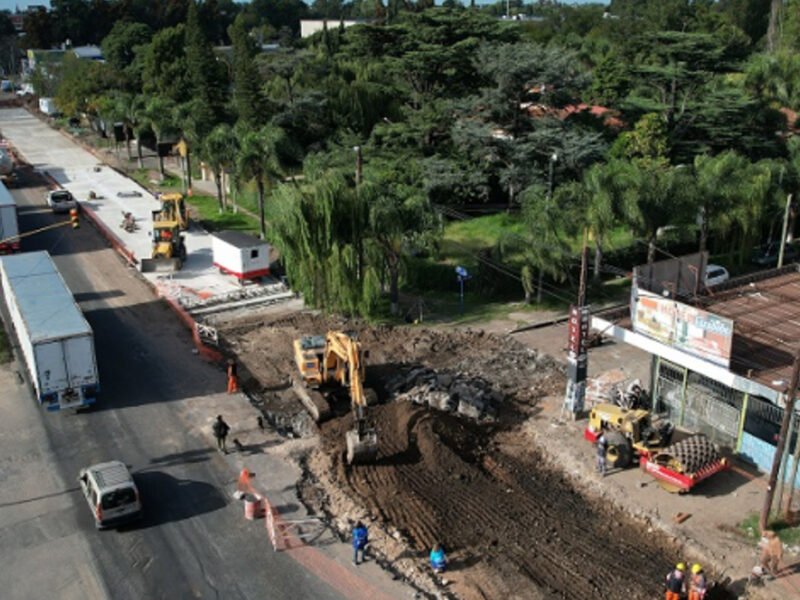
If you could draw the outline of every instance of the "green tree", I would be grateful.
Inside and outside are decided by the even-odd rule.
[[[175,104],[171,99],[158,96],[150,98],[147,102],[144,110],[141,114],[142,119],[148,125],[155,135],[157,146],[164,140],[165,136],[175,130],[174,117]],[[165,177],[164,162],[160,152],[159,153],[159,171],[162,181]]]
[[[233,82],[234,86],[233,99],[239,121],[248,127],[258,127],[263,109],[263,104],[259,89],[259,74],[255,64],[256,48],[255,43],[249,35],[245,26],[245,19],[244,15],[239,15],[233,23],[230,33],[233,44]]]
[[[270,213],[271,239],[280,252],[293,289],[301,291],[307,303],[327,311],[367,316],[375,313],[380,296],[379,270],[384,257],[365,234],[369,229],[368,203],[376,197],[369,183],[363,183],[357,193],[352,179],[338,170],[316,168],[313,164],[307,164],[305,170],[307,179],[296,185],[281,185],[274,193]]]
[[[237,152],[236,138],[231,128],[226,124],[221,124],[211,131],[204,141],[202,149],[202,156],[213,172],[215,182],[220,214],[227,209],[223,190],[223,175],[225,171],[233,166]]]
[[[191,111],[197,137],[200,142],[215,125],[223,119],[224,89],[226,78],[225,69],[216,58],[199,21],[198,10],[195,0],[190,0],[188,8],[185,34],[186,46],[186,61],[192,106]]]
[[[623,218],[637,236],[644,239],[648,246],[647,260],[649,264],[655,261],[657,235],[661,228],[670,225],[679,226],[694,222],[696,218],[693,181],[689,169],[672,167],[664,160],[652,160],[640,159],[614,166],[621,177],[617,184],[621,186],[621,210]]]
[[[258,196],[258,207],[261,237],[266,240],[265,197],[265,188],[270,179],[275,179],[281,176],[283,171],[279,153],[280,146],[285,143],[285,134],[280,128],[272,126],[267,126],[255,131],[250,130],[245,132],[239,140],[239,152],[237,156],[237,170],[240,180],[254,180],[256,185]]]
[[[365,179],[370,183],[365,191],[359,186],[355,193],[368,196],[360,199],[367,203],[368,217],[368,229],[361,234],[373,242],[382,256],[389,280],[390,311],[392,315],[399,315],[399,283],[404,257],[410,251],[430,248],[439,233],[441,225],[438,215],[433,209],[427,196],[415,183],[419,169],[412,160],[397,161],[376,161],[365,169]]]
[[[158,96],[169,99],[174,103],[181,103],[187,101],[190,96],[190,81],[187,74],[188,70],[185,51],[186,41],[185,28],[182,24],[175,27],[164,29],[155,34],[150,43],[142,49],[142,69],[143,93],[148,96]]]
[[[102,42],[102,48],[104,59],[114,68],[120,71],[125,71],[134,61],[136,54],[136,48],[148,44],[153,36],[153,32],[146,24],[126,21],[117,21]]]

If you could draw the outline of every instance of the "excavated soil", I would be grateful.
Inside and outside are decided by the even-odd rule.
[[[379,435],[379,457],[374,465],[347,466],[344,459],[344,434],[352,425],[352,416],[345,410],[319,428],[320,445],[305,459],[306,477],[299,490],[311,509],[329,514],[332,524],[345,535],[354,519],[365,519],[369,525],[373,554],[426,592],[467,599],[490,598],[624,598],[648,600],[663,595],[662,577],[680,551],[668,540],[622,512],[578,492],[556,466],[546,464],[544,454],[519,433],[520,425],[537,414],[537,399],[564,389],[563,371],[554,362],[507,337],[462,330],[374,327],[298,312],[290,316],[221,325],[221,333],[252,379],[248,384],[273,414],[290,405],[287,381],[294,372],[291,341],[299,335],[322,333],[332,328],[356,330],[370,355],[367,383],[377,389],[384,403],[369,409]],[[473,377],[490,382],[501,401],[477,420],[393,397],[393,381],[412,366],[424,367],[465,379]],[[451,563],[444,579],[432,577],[426,567],[426,553],[435,542],[443,543]]]

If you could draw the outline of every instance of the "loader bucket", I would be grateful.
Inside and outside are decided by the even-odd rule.
[[[141,259],[140,264],[142,273],[170,273],[178,271],[182,266],[182,262],[180,258],[151,258],[149,259]]]

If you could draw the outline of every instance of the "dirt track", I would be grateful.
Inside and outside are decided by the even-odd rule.
[[[409,328],[366,328],[348,323],[348,329],[358,329],[365,348],[371,351],[368,383],[385,392],[384,385],[404,365],[412,364],[487,378],[503,393],[504,401],[495,418],[479,422],[404,401],[391,401],[370,410],[379,434],[379,459],[376,465],[349,467],[344,462],[344,433],[353,423],[347,412],[320,427],[321,444],[306,460],[308,476],[302,487],[304,498],[314,509],[330,514],[332,522],[345,532],[351,518],[369,518],[374,549],[390,564],[429,592],[442,584],[425,576],[425,554],[436,541],[443,543],[451,560],[446,591],[459,598],[657,598],[663,593],[662,578],[679,552],[671,543],[621,512],[583,497],[556,468],[543,464],[542,456],[519,431],[519,425],[536,412],[536,398],[563,390],[563,375],[553,363],[508,338],[479,332]],[[271,322],[238,325],[224,333],[255,380],[251,385],[269,388],[292,374],[291,340],[298,336],[343,327],[340,321],[306,315],[296,315]],[[283,392],[272,393],[274,403]]]

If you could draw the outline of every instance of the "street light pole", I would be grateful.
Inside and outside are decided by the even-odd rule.
[[[550,157],[549,161],[548,184],[548,190],[547,197],[548,203],[552,197],[553,192],[554,178],[554,166],[558,159],[558,154],[555,152],[553,152]]]
[[[360,185],[362,177],[362,155],[360,146],[354,146],[353,149],[356,155],[355,181],[356,186]]]

